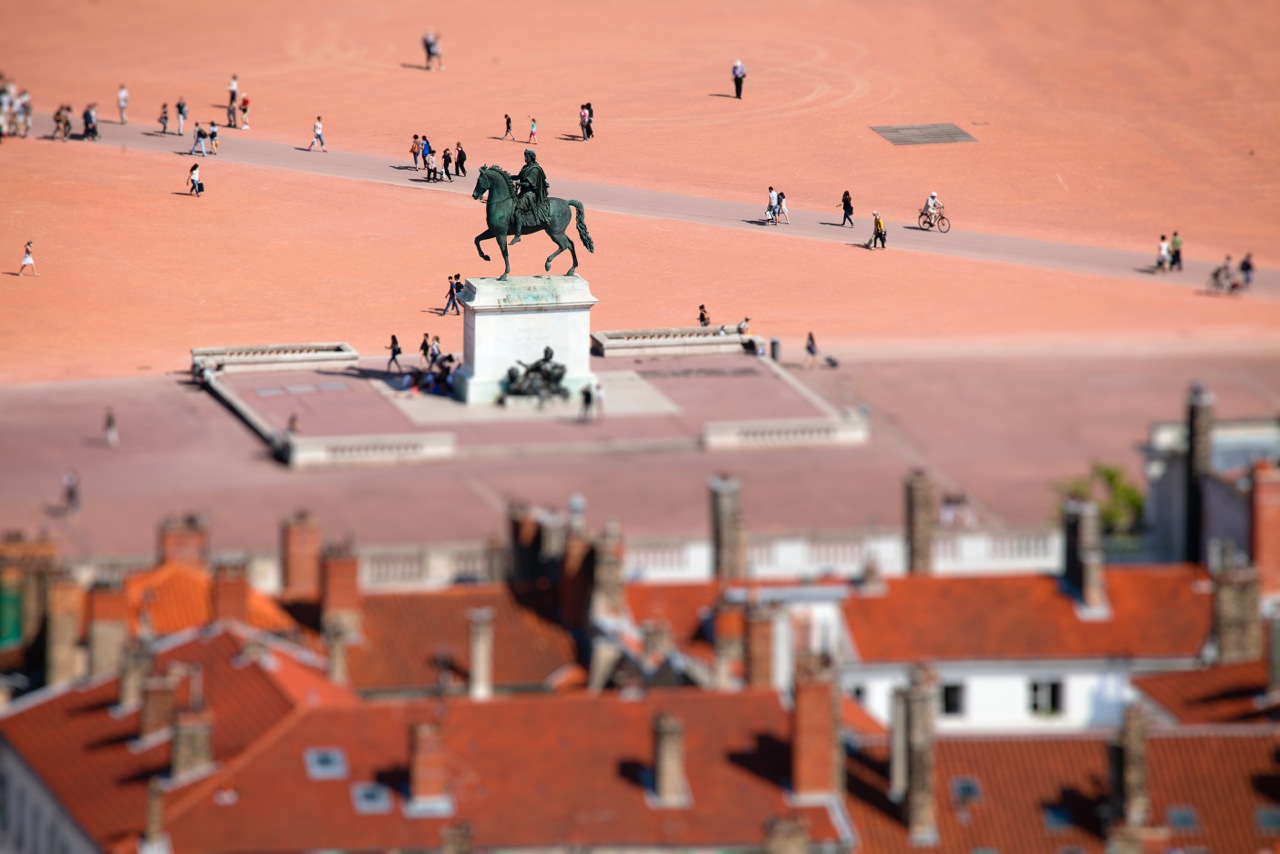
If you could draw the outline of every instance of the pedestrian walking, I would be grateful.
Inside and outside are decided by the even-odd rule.
[[[247,93],[242,93],[240,99],[241,125],[241,129],[249,130],[248,118],[250,109],[250,102]]]
[[[129,101],[129,93],[124,83],[119,86],[117,98],[121,125],[127,124],[127,109]]]
[[[439,44],[440,34],[429,30],[423,37],[424,50],[426,53],[426,71],[439,70],[444,70],[442,63],[442,57]]]
[[[62,477],[63,514],[68,514],[76,512],[80,509],[80,482],[77,472],[73,469],[67,469]]]
[[[847,189],[843,194],[842,199],[841,206],[843,210],[843,219],[841,225],[842,228],[847,223],[850,227],[854,227],[853,215],[854,209],[850,193]]]
[[[1182,240],[1177,231],[1172,232],[1171,247],[1170,271],[1175,268],[1180,271],[1182,270]]]
[[[180,96],[175,106],[175,110],[178,121],[178,136],[184,136],[184,126],[185,122],[188,117],[188,108],[186,103],[184,97]]]
[[[311,151],[315,144],[319,143],[323,152],[328,153],[323,136],[323,130],[322,117],[318,115],[313,127],[313,139],[306,151]]]
[[[398,357],[402,352],[396,335],[391,335],[391,341],[387,348],[391,354],[387,367],[387,372],[390,372],[393,363],[397,370],[403,373],[403,369],[398,361]]]
[[[587,118],[586,136],[588,140],[594,138],[594,110],[591,102],[586,102]]]
[[[235,128],[237,123],[237,110],[239,99],[239,86],[237,74],[233,74],[229,83],[228,89],[229,95],[226,126]]]
[[[451,307],[455,314],[460,314],[460,310],[457,298],[458,289],[455,277],[451,275],[448,281],[448,289],[445,306],[441,313],[444,315],[448,313]]]
[[[584,102],[580,107],[579,116],[581,137],[583,142],[588,139],[588,113]]]
[[[1254,266],[1252,261],[1251,252],[1247,252],[1239,264],[1239,268],[1242,278],[1243,287],[1247,288],[1251,285]]]
[[[887,236],[884,221],[876,211],[873,211],[873,233],[869,248],[874,251],[877,241],[882,249],[887,248],[886,241]]]
[[[774,187],[770,186],[768,189],[768,200],[765,219],[766,223],[771,222],[777,226],[778,195]]]
[[[200,179],[199,164],[194,164],[190,167],[189,174],[189,195],[193,194],[199,198],[203,190],[203,186]]]
[[[584,422],[589,422],[592,418],[592,412],[594,393],[592,386],[589,382],[581,388],[581,396],[582,406],[580,420]]]
[[[433,151],[424,153],[424,166],[428,174],[426,180],[429,182],[439,182],[439,172]]]
[[[805,348],[804,367],[807,369],[813,367],[817,360],[818,352],[815,338],[812,332],[807,333]]]
[[[209,136],[213,155],[217,156],[219,149],[218,128],[215,121],[210,123]]]
[[[419,170],[419,159],[421,152],[421,142],[418,134],[414,134],[411,144],[410,150],[413,160],[414,168],[415,172]]]
[[[513,141],[517,141],[512,131],[512,121],[509,114],[504,114],[505,130],[502,140],[509,138]]]
[[[786,203],[785,193],[780,191],[778,194],[778,209],[775,218],[775,222],[778,215],[785,219],[786,224],[790,224],[789,217],[789,212]]]
[[[704,304],[700,304],[699,307],[698,322],[701,327],[708,327],[710,324],[710,317]]]
[[[32,254],[33,240],[28,240],[24,247],[23,257],[18,276],[23,276],[27,267],[32,268],[32,276],[40,276],[36,269]]]
[[[453,156],[451,148],[445,148],[442,154],[442,168],[444,177],[451,183],[453,179],[451,173],[451,167],[453,163]]]
[[[116,417],[112,408],[108,407],[106,410],[104,420],[104,439],[108,448],[114,449],[118,446],[119,438],[118,427]]]
[[[437,335],[432,338],[430,350],[429,361],[428,367],[432,368],[440,361],[441,353],[440,337]]]
[[[164,102],[161,109],[160,115],[158,120],[160,124],[162,134],[168,134],[169,111],[168,104]]]
[[[735,61],[732,71],[733,80],[735,92],[735,98],[741,99],[742,95],[743,82],[746,75],[745,68],[740,59]]]
[[[429,333],[424,332],[423,338],[419,348],[420,352],[420,364],[430,366],[430,338]]]
[[[1169,241],[1166,235],[1161,235],[1158,245],[1157,256],[1157,260],[1155,266],[1155,270],[1161,272],[1168,272],[1171,261],[1171,253]]]
[[[537,144],[537,121],[535,117],[531,117],[531,128],[528,142],[532,144]]]
[[[463,177],[467,176],[467,171],[465,165],[467,155],[460,141],[456,144],[455,167],[455,172],[459,177]]]
[[[196,122],[193,137],[193,144],[188,154],[194,156],[197,145],[200,149],[202,156],[207,156],[206,145],[207,132],[201,127],[199,122]]]
[[[605,413],[605,396],[603,386],[597,381],[594,386],[594,407],[596,420],[603,420]]]

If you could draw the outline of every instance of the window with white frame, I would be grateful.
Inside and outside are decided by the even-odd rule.
[[[1033,714],[1044,716],[1056,716],[1062,714],[1063,704],[1063,685],[1061,680],[1055,679],[1043,679],[1030,682],[1030,709]]]

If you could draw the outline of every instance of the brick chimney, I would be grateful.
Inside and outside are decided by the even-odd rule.
[[[171,748],[171,778],[178,778],[210,764],[213,760],[212,743],[212,714],[204,707],[202,670],[197,666],[189,672],[189,699],[188,708],[176,712],[173,721],[173,734]]]
[[[491,698],[493,693],[494,648],[494,609],[489,607],[468,610],[469,632],[469,695],[473,701],[485,701]]]
[[[412,800],[421,802],[445,799],[449,796],[447,757],[440,735],[440,727],[435,724],[426,723],[413,726],[410,762],[410,792]]]
[[[88,592],[88,669],[90,677],[114,671],[121,666],[128,634],[127,610],[124,590],[119,582],[99,582]]]
[[[247,568],[244,564],[229,563],[215,566],[211,590],[212,598],[212,621],[231,620],[244,624],[248,624],[250,591]]]
[[[351,636],[360,634],[362,627],[362,618],[358,571],[358,559],[349,543],[328,546],[323,557],[321,577],[322,623],[325,628],[338,627]]]
[[[892,688],[890,716],[890,760],[888,797],[894,804],[902,804],[907,790],[908,758],[908,689],[905,685]]]
[[[923,469],[917,468],[912,470],[905,483],[905,495],[907,554],[907,570],[910,575],[928,575],[932,573],[932,542],[934,525],[933,502],[933,484]]]
[[[792,748],[792,785],[795,796],[819,794],[840,796],[844,790],[843,750],[839,740],[839,700],[830,671],[811,661],[800,662],[796,669],[791,726]]]
[[[208,531],[202,520],[193,513],[180,520],[169,517],[162,522],[159,529],[159,545],[160,563],[180,561],[197,566],[203,566],[208,560]]]
[[[1101,546],[1101,531],[1098,508],[1095,502],[1068,498],[1063,504],[1062,509],[1064,524],[1064,580],[1086,610],[1101,610],[1107,607],[1103,553]]]
[[[755,602],[747,606],[746,615],[745,660],[745,675],[746,685],[751,688],[770,688],[773,684],[774,634],[775,609]]]
[[[328,658],[327,674],[330,681],[339,686],[348,686],[350,682],[348,655],[349,640],[346,631],[339,625],[331,625],[323,630],[323,638],[326,645]]]
[[[906,692],[906,786],[904,810],[910,840],[913,845],[931,846],[938,844],[935,768],[934,716],[938,703],[937,677],[932,668],[926,665],[918,665],[912,669],[910,684]]]
[[[281,521],[281,553],[283,594],[285,598],[313,600],[318,599],[322,545],[321,533],[317,524],[307,511],[301,509]]]
[[[685,768],[683,725],[680,719],[672,713],[665,711],[658,714],[654,720],[654,790],[656,805],[663,807],[684,807],[688,805],[688,798]]]
[[[589,621],[594,569],[591,542],[584,532],[571,523],[567,529],[559,579],[557,587],[561,623],[572,631],[580,631],[586,628]]]
[[[670,623],[661,619],[646,620],[641,626],[641,642],[643,655],[647,658],[666,656],[674,647],[674,639]]]
[[[1218,651],[1218,659],[1222,664],[1258,660],[1262,655],[1262,639],[1258,574],[1252,567],[1225,566],[1215,579],[1213,610],[1214,630]]]
[[[1280,468],[1268,462],[1258,462],[1253,467],[1251,477],[1251,557],[1260,577],[1262,595],[1266,597],[1280,592]]]
[[[469,854],[473,851],[472,832],[469,824],[465,822],[459,822],[446,827],[441,830],[441,854]]]
[[[118,703],[121,707],[129,707],[139,704],[142,698],[144,680],[151,674],[154,659],[149,645],[138,639],[129,639],[123,644],[123,648]]]
[[[1271,702],[1280,702],[1280,617],[1272,617],[1269,622],[1268,629],[1269,640],[1268,645],[1268,673],[1266,691]]]
[[[142,682],[142,700],[139,723],[139,738],[145,738],[170,726],[173,717],[178,679],[175,673],[171,672],[163,675],[147,676]]]
[[[1112,746],[1112,827],[1139,828],[1146,826],[1151,819],[1151,803],[1148,785],[1146,754],[1146,741],[1148,725],[1146,714],[1139,703],[1131,703],[1126,707],[1118,739]]]
[[[740,484],[736,478],[725,476],[712,476],[708,482],[711,498],[713,545],[713,562],[715,578],[722,589],[735,582],[746,580],[746,533],[740,506]]]
[[[46,613],[46,684],[53,685],[79,676],[77,661],[78,643],[81,624],[82,590],[70,575],[59,575],[48,579]]]
[[[1184,561],[1201,564],[1204,556],[1203,547],[1204,517],[1203,479],[1211,472],[1211,455],[1215,397],[1198,381],[1192,383],[1188,391],[1186,417],[1187,446],[1185,464],[1185,482]]]
[[[158,851],[166,849],[163,816],[163,787],[161,779],[158,775],[150,778],[147,791],[146,814],[146,821],[143,839],[144,845],[143,851]]]
[[[594,613],[605,615],[614,615],[622,612],[624,608],[624,593],[623,560],[624,548],[620,525],[612,519],[606,524],[603,534],[594,544],[594,581],[592,597],[592,609]]]

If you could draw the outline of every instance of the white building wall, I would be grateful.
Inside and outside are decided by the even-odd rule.
[[[99,850],[86,836],[26,764],[7,743],[0,741],[0,796],[3,800],[3,815],[0,821],[0,851],[15,854],[93,854]]]

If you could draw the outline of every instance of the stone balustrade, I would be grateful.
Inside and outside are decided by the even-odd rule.
[[[592,332],[592,354],[607,357],[624,356],[682,355],[753,352],[764,343],[764,339],[750,334],[740,335],[734,326],[660,328]]]
[[[865,418],[850,414],[843,418],[784,419],[735,422],[711,422],[704,426],[702,441],[704,449],[713,450],[843,445],[863,444],[869,439],[869,429]]]
[[[191,349],[193,374],[199,377],[207,370],[233,372],[325,368],[355,366],[359,358],[358,352],[345,342],[256,345],[252,346],[195,348]]]
[[[379,464],[436,460],[449,458],[454,455],[456,446],[454,433],[391,434],[385,435],[315,437],[284,433],[276,437],[279,457],[292,468],[344,465]]]

